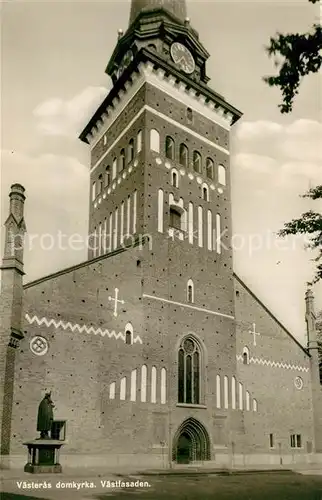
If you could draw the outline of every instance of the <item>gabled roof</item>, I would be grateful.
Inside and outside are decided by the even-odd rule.
[[[301,349],[306,355],[310,356],[310,353],[290,332],[276,317],[264,304],[251,290],[244,282],[236,273],[232,273],[234,277],[240,284],[265,311],[278,325]]]

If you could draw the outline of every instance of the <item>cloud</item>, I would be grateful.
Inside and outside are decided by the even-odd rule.
[[[73,137],[80,132],[86,122],[96,110],[99,105],[107,94],[108,90],[103,87],[88,87],[69,100],[64,100],[60,98],[53,98],[43,102],[36,107],[33,113],[37,120],[37,128],[42,134],[51,135]]]
[[[52,235],[55,239],[59,232],[65,235],[79,234],[86,236],[88,228],[88,210],[89,182],[88,169],[74,157],[50,154],[46,154],[35,157],[25,154],[6,150],[1,152],[1,227],[8,215],[10,186],[14,183],[21,183],[26,188],[25,215],[28,235],[38,235],[33,248],[25,252],[26,273],[31,272],[30,279],[73,264],[86,259],[86,250],[76,253],[69,248],[62,252],[55,250],[44,252],[39,245],[39,238],[43,235]],[[2,230],[1,240],[4,234]]]
[[[293,122],[289,125],[281,125],[270,121],[243,122],[237,131],[234,144],[235,154],[232,159],[234,167],[248,173],[252,172],[256,174],[267,174],[265,182],[270,182],[276,186],[280,185],[284,187],[306,190],[310,183],[322,183],[322,124],[312,120],[302,119]]]

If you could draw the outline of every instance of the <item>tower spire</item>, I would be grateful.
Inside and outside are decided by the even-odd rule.
[[[131,7],[129,24],[131,25],[132,23],[142,11],[148,11],[159,8],[163,8],[175,16],[179,20],[183,23],[187,17],[187,8],[185,0],[131,0]]]

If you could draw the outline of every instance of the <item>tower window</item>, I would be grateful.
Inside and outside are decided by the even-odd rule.
[[[116,178],[117,172],[117,158],[114,158],[113,162],[112,171],[112,179],[114,180]]]
[[[209,192],[208,187],[207,185],[203,185],[202,190],[202,197],[204,201],[209,201]]]
[[[181,145],[180,143],[179,158],[179,163],[183,166],[187,168],[188,166],[188,149],[186,145],[182,143]]]
[[[275,435],[271,434],[269,436],[269,446],[270,448],[274,448],[274,436]]]
[[[199,346],[195,340],[191,337],[189,337],[184,339],[180,346],[178,354],[178,403],[196,404],[200,404],[201,396],[200,397],[201,381],[201,371],[200,367],[201,355]]]
[[[111,167],[107,166],[105,172],[105,179],[104,186],[107,187],[109,186],[110,182],[110,168]]]
[[[194,303],[194,285],[192,280],[190,278],[187,284],[187,302],[190,303]]]
[[[194,151],[193,154],[193,168],[195,172],[200,173],[201,173],[201,156],[199,152],[198,151]]]
[[[125,342],[128,346],[129,345],[133,344],[133,328],[131,324],[132,323],[128,323],[125,328]]]
[[[171,159],[169,160],[174,160],[174,140],[169,136],[166,137],[165,146],[165,154],[166,158]]]
[[[105,146],[107,143],[107,137],[105,134],[103,137],[103,145]]]
[[[142,130],[140,130],[137,135],[137,153],[141,152],[142,148]]]
[[[125,168],[125,150],[124,147],[121,151],[120,155],[119,170],[121,173]]]
[[[249,349],[246,347],[244,347],[243,352],[243,363],[244,365],[248,365],[249,364],[249,360],[250,356]]]
[[[125,337],[126,337],[125,343],[128,345],[131,345],[132,343],[132,333],[130,331],[126,331]]]
[[[179,185],[179,183],[178,172],[176,170],[172,170],[171,175],[171,182],[172,186],[176,187],[177,189]]]
[[[148,47],[151,51],[152,50],[156,51],[157,49],[155,44],[149,44]]]
[[[224,185],[226,185],[226,170],[224,166],[223,165],[219,165],[218,168],[218,180],[219,184]]]
[[[128,163],[132,162],[134,158],[134,141],[132,138],[129,142],[128,149]]]
[[[151,129],[150,134],[150,149],[158,153],[160,153],[160,136],[159,132],[155,129]]]
[[[206,174],[207,178],[212,179],[214,178],[214,163],[212,159],[211,158],[207,158],[206,163]]]
[[[182,216],[181,212],[171,207],[170,210],[170,227],[181,230],[181,220]]]
[[[189,106],[186,111],[186,115],[187,119],[190,123],[193,121],[193,112],[191,108]]]
[[[92,185],[92,201],[94,201],[96,197],[96,182],[93,182]]]
[[[100,176],[99,174],[98,183],[98,194],[101,194],[103,190],[103,178],[102,173]]]

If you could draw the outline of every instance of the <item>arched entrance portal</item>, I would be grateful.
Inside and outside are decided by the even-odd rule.
[[[211,459],[210,446],[210,441],[208,433],[204,426],[197,420],[193,418],[189,418],[183,422],[175,434],[173,445],[173,461],[180,463],[188,463],[196,461],[203,461]]]

